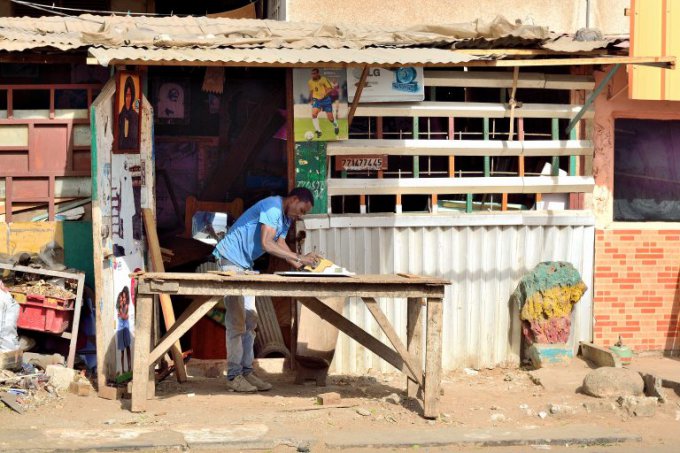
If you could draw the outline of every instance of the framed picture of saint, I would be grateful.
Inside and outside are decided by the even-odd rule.
[[[115,115],[114,126],[114,140],[113,153],[139,154],[140,150],[141,118],[141,86],[139,73],[126,71],[117,73],[117,83]]]

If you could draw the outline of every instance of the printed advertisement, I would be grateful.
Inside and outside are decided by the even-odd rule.
[[[398,68],[369,68],[366,83],[360,97],[360,103],[424,101],[424,73],[422,67],[400,67]],[[362,71],[361,67],[346,68],[349,93],[349,103],[353,102],[355,93],[361,77]]]

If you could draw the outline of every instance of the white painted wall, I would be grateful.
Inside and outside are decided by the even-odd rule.
[[[436,24],[470,22],[478,19],[491,20],[498,15],[504,15],[510,22],[518,19],[525,23],[547,26],[554,32],[574,32],[586,25],[586,0],[389,0],[286,0],[286,21],[305,21],[325,23],[339,23],[384,26],[405,28],[409,25],[427,23]],[[630,0],[590,0],[590,26],[598,28],[605,34],[624,34],[629,32],[629,18],[624,15],[624,9],[630,7]]]

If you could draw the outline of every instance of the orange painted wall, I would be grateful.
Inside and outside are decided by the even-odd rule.
[[[614,122],[616,118],[630,118],[668,120],[680,120],[680,102],[631,100],[627,97],[627,72],[622,68],[595,102],[593,171],[596,187],[591,201],[597,224],[594,281],[594,339],[597,344],[608,346],[616,342],[620,334],[626,344],[638,351],[680,350],[680,223],[624,224],[613,222],[614,156]],[[595,72],[596,84],[605,76],[605,72]]]

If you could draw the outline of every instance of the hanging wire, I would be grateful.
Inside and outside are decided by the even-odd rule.
[[[164,13],[150,13],[152,12],[145,13],[126,11],[116,11],[96,10],[77,8],[60,7],[53,4],[51,5],[40,4],[22,0],[10,0],[10,2],[63,16],[70,17],[77,17],[59,11],[64,11],[86,13],[90,13],[102,15],[112,15],[135,16],[156,16],[160,17],[163,16],[167,17],[172,16],[176,16],[172,11],[170,14]],[[186,17],[200,17],[202,16],[186,15]],[[254,3],[258,0],[254,0],[248,3]]]
[[[65,11],[85,13],[92,13],[102,15],[113,15],[136,16],[174,16],[173,12],[169,14],[161,13],[142,13],[127,11],[112,11],[94,10],[79,8],[60,7],[53,4],[51,5],[40,4],[21,0],[10,0],[11,2],[43,11],[44,11],[67,17],[78,17],[60,11]]]

